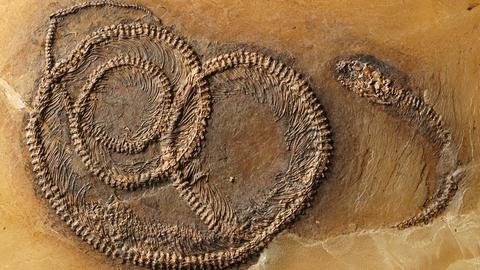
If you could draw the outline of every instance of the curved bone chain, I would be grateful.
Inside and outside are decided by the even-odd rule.
[[[459,175],[457,168],[457,155],[450,131],[445,127],[440,115],[420,97],[414,95],[408,89],[395,85],[393,79],[385,72],[385,68],[378,62],[363,56],[353,56],[340,59],[336,62],[335,68],[336,78],[345,88],[361,97],[365,97],[372,103],[382,105],[386,111],[410,123],[422,133],[435,147],[439,152],[439,182],[435,194],[425,204],[420,213],[394,226],[397,228],[402,229],[417,225],[428,223],[445,209],[457,191],[457,187]]]
[[[90,8],[109,7],[117,8],[122,9],[126,9],[137,10],[149,16],[154,19],[157,23],[161,23],[161,20],[153,14],[151,10],[143,6],[135,4],[128,4],[115,1],[107,0],[102,1],[93,1],[85,2],[75,5],[71,7],[59,10],[50,15],[49,29],[48,27],[45,43],[45,71],[50,71],[55,61],[53,54],[53,48],[55,40],[55,34],[57,31],[58,23],[60,19],[66,16],[74,14],[82,10]]]

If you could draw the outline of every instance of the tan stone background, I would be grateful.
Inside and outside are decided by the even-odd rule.
[[[331,170],[326,182],[321,186],[312,207],[300,220],[274,240],[250,269],[480,269],[480,100],[480,1],[401,0],[321,1],[233,1],[207,0],[137,1],[150,8],[168,25],[173,25],[193,42],[200,55],[209,55],[209,48],[226,43],[245,43],[268,48],[294,61],[294,67],[306,75],[325,108],[334,132],[335,153]],[[46,1],[32,0],[14,1],[0,0],[0,269],[131,269],[111,261],[71,235],[49,210],[45,202],[36,196],[31,181],[32,177],[22,132],[24,115],[29,109],[29,101],[34,90],[35,81],[42,72],[43,44],[48,14],[57,9],[71,5],[71,1]],[[329,69],[332,59],[339,55],[354,53],[372,54],[408,74],[410,85],[442,114],[459,147],[459,155],[465,174],[458,194],[445,214],[428,226],[399,231],[387,227],[416,212],[434,186],[435,160],[429,146],[415,131],[345,91],[335,82]]]

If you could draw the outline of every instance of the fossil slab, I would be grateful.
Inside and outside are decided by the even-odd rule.
[[[322,107],[305,80],[293,69],[261,51],[246,46],[202,61],[187,42],[146,8],[135,4],[126,4],[110,1],[99,1],[80,4],[51,14],[45,45],[46,63],[26,129],[27,141],[36,178],[35,182],[57,214],[78,236],[105,254],[136,264],[156,268],[190,269],[201,268],[224,268],[243,261],[260,250],[306,208],[325,172],[331,155],[330,129]],[[455,193],[460,173],[457,169],[456,150],[449,131],[433,108],[396,81],[380,61],[365,57],[347,57],[338,60],[332,72],[346,88],[380,106],[422,132],[446,159],[439,162],[443,168],[437,190],[421,212],[397,225],[401,229],[429,222],[444,210]],[[209,169],[216,157],[203,153],[209,125],[214,118],[215,107],[246,99],[255,104],[257,110],[270,114],[271,125],[281,133],[285,164],[260,169],[268,180],[244,186],[246,195],[236,199],[226,195],[225,183],[243,183],[238,176],[222,175],[224,182],[220,184],[209,180]],[[59,38],[64,21],[81,15],[85,9],[107,9],[128,10],[128,15],[111,25],[97,27],[80,38]],[[175,196],[179,202],[168,216],[165,210],[156,212],[163,198]]]

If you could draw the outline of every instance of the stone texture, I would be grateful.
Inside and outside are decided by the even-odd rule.
[[[332,127],[335,150],[331,170],[325,183],[321,185],[312,206],[300,220],[271,243],[251,269],[475,269],[480,268],[479,255],[480,205],[479,164],[480,136],[478,127],[480,95],[479,88],[480,63],[479,28],[480,10],[473,1],[404,1],[396,3],[389,1],[279,1],[275,2],[225,1],[138,1],[151,9],[168,25],[172,25],[191,40],[199,54],[209,58],[227,44],[244,43],[270,49],[306,75],[325,108]],[[0,1],[0,175],[0,269],[132,269],[110,260],[73,236],[35,193],[23,133],[24,120],[36,82],[42,71],[44,33],[47,27],[47,15],[59,8],[71,5],[68,1],[27,1]],[[343,90],[333,77],[330,69],[333,59],[339,55],[356,53],[371,54],[406,72],[410,86],[441,114],[459,146],[459,157],[465,170],[459,192],[445,214],[428,226],[400,231],[387,228],[416,212],[434,187],[435,162],[431,148],[418,134],[397,120]],[[282,166],[268,161],[277,150],[278,131],[272,128],[270,141],[261,109],[247,105],[248,111],[230,117],[249,118],[248,124],[264,136],[252,136],[249,130],[238,128],[246,135],[236,138],[245,144],[256,145],[265,152],[244,153],[245,148],[233,144],[228,147],[236,159],[219,166],[219,171],[228,169],[259,176],[262,172],[250,161],[257,156],[263,166]],[[229,119],[229,114],[220,116],[220,121],[209,136],[222,138],[229,130],[221,127],[222,117]]]

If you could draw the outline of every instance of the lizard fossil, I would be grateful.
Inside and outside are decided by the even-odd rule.
[[[371,103],[379,106],[392,115],[396,116],[409,123],[423,134],[435,147],[440,160],[438,166],[440,168],[437,189],[432,198],[426,202],[423,210],[414,216],[399,223],[395,227],[401,229],[429,222],[444,210],[457,191],[461,171],[457,169],[458,162],[455,146],[450,132],[446,127],[439,114],[420,97],[413,95],[409,89],[398,85],[388,73],[384,64],[372,57],[362,56],[348,56],[339,58],[335,64],[334,71],[337,79],[346,89],[355,94],[366,99]]]

